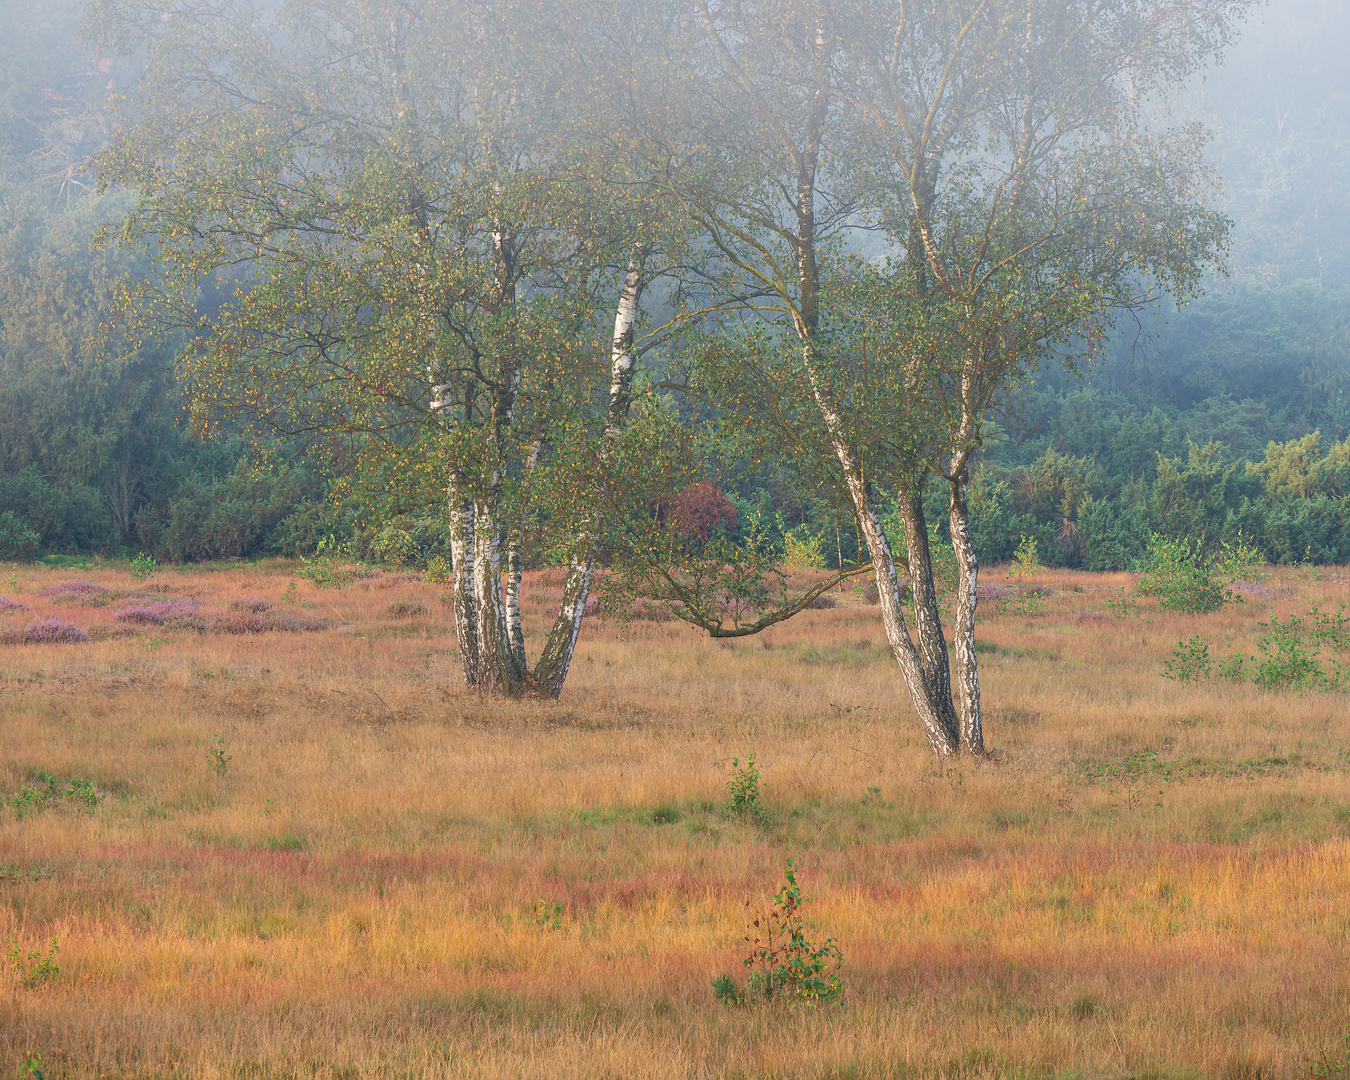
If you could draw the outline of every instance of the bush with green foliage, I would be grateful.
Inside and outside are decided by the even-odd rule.
[[[59,780],[46,771],[39,771],[34,778],[39,782],[22,790],[9,801],[18,817],[59,805],[72,805],[85,810],[95,810],[105,797],[90,781],[77,776]]]
[[[1238,599],[1220,575],[1216,564],[1200,552],[1197,546],[1182,538],[1171,538],[1155,533],[1151,539],[1145,573],[1138,586],[1140,592],[1155,597],[1163,610],[1190,613],[1214,612],[1224,604]]]
[[[53,937],[45,954],[40,949],[23,953],[16,940],[11,939],[8,945],[7,954],[11,968],[23,987],[33,989],[58,976],[61,970],[57,961],[59,947],[57,939]]]
[[[760,801],[760,773],[756,766],[755,755],[751,754],[743,766],[738,758],[732,758],[732,774],[727,784],[728,797],[726,804],[727,812],[734,816],[751,819],[762,823],[766,818],[766,812]]]
[[[1172,658],[1166,662],[1162,677],[1181,682],[1197,682],[1208,678],[1210,668],[1209,647],[1196,633],[1186,642],[1178,642]]]
[[[1301,617],[1292,615],[1283,623],[1272,613],[1257,640],[1258,653],[1251,678],[1256,685],[1266,690],[1292,690],[1337,689],[1341,683],[1340,672],[1329,670],[1320,652],[1318,639],[1310,633]]]
[[[741,963],[751,971],[743,992],[728,973],[713,981],[714,994],[723,1002],[731,1004],[757,999],[765,1001],[784,998],[812,1003],[838,1000],[844,990],[840,973],[844,958],[833,937],[816,944],[808,938],[802,912],[809,899],[803,895],[795,875],[795,861],[789,858],[785,871],[786,882],[776,893],[768,906],[756,911],[747,900],[749,924],[744,940],[750,945],[750,952]]]
[[[12,510],[0,511],[0,560],[27,562],[32,561],[37,551],[41,538],[29,525]]]

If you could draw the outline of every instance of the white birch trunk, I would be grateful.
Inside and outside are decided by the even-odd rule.
[[[578,538],[578,554],[571,561],[558,612],[533,676],[536,691],[551,697],[558,697],[567,675],[584,618],[594,567],[599,520],[595,508]],[[640,248],[630,262],[616,311],[614,332],[611,348],[611,378],[606,424],[601,452],[601,463],[609,462],[612,443],[617,437],[629,411],[635,362],[633,350],[634,330],[644,278],[645,252]]]
[[[473,580],[473,567],[475,559],[475,535],[473,505],[462,496],[458,485],[452,483],[448,490],[449,502],[448,512],[451,520],[452,600],[456,636],[464,679],[468,687],[480,686],[480,675],[476,607]]]
[[[533,681],[537,691],[550,697],[557,697],[566,678],[581,628],[593,569],[593,548],[573,559],[565,582],[559,610],[534,672]]]
[[[944,722],[954,730],[957,722],[952,696],[949,657],[937,602],[930,547],[920,494],[916,491],[900,493],[900,508],[907,549],[911,592],[914,604],[915,637],[934,706],[944,717]]]
[[[527,677],[527,664],[520,604],[520,597],[523,572],[523,558],[520,531],[518,527],[511,530],[508,546],[505,604],[509,641],[510,662],[514,672],[514,681],[521,682]]]
[[[952,545],[958,569],[958,591],[954,623],[955,693],[960,719],[960,742],[965,751],[977,756],[984,755],[980,690],[975,638],[976,611],[978,600],[978,563],[970,536],[967,498],[968,468],[964,460],[950,482],[949,517]]]
[[[849,492],[871,555],[881,606],[883,623],[892,652],[899,666],[921,725],[935,754],[940,757],[952,756],[958,749],[957,735],[930,697],[930,691],[920,657],[907,631],[900,599],[900,590],[893,556],[873,500],[862,478],[853,473],[847,480]]]
[[[511,693],[518,692],[520,688],[511,659],[502,585],[501,535],[495,506],[480,498],[474,505],[474,521],[475,543],[473,567],[473,584],[475,608],[479,686],[484,690]]]

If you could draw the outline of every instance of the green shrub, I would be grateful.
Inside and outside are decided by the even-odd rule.
[[[443,585],[451,584],[453,580],[453,565],[450,559],[443,556],[437,555],[428,560],[426,568],[426,578],[429,583]]]
[[[1165,662],[1164,678],[1182,682],[1198,682],[1208,677],[1210,665],[1208,645],[1196,634],[1187,642],[1178,642],[1171,660]]]
[[[1216,671],[1217,677],[1232,682],[1243,682],[1246,678],[1246,664],[1248,657],[1240,652],[1230,655],[1218,664]]]
[[[11,510],[0,511],[0,560],[30,562],[34,557],[41,541],[39,534],[29,527],[27,523]]]
[[[96,809],[105,796],[97,790],[92,782],[77,776],[59,780],[47,771],[38,771],[34,777],[39,783],[23,789],[10,801],[18,817],[72,800],[77,807],[91,811]]]
[[[188,562],[209,559],[250,556],[259,550],[274,529],[296,509],[302,498],[301,474],[285,468],[272,472],[254,471],[243,461],[225,478],[213,481],[192,477],[182,483],[162,506],[147,506],[136,514],[137,532],[143,548],[159,561]]]
[[[822,534],[812,534],[807,526],[803,525],[784,533],[783,538],[783,555],[781,561],[783,567],[793,569],[824,569],[827,563],[823,548],[824,541]]]
[[[837,969],[843,962],[843,956],[832,937],[817,945],[807,938],[801,910],[810,899],[803,896],[795,877],[795,862],[789,858],[785,872],[786,883],[777,891],[768,907],[757,913],[752,912],[746,940],[752,947],[742,964],[752,972],[747,981],[745,996],[768,1000],[782,996],[810,1002],[836,1000],[842,995],[842,982]]]
[[[208,749],[208,759],[213,769],[219,777],[223,777],[227,774],[232,756],[226,752],[226,744],[223,736],[211,732],[212,741]]]
[[[1043,569],[1036,540],[1033,536],[1022,535],[1014,556],[1013,575],[1020,577],[1031,575]]]
[[[354,545],[351,541],[341,542],[331,535],[319,541],[314,556],[302,559],[304,564],[298,574],[320,588],[341,588],[369,574],[357,563],[354,551]]]
[[[1220,575],[1215,565],[1183,538],[1168,538],[1155,533],[1150,542],[1145,574],[1139,585],[1139,592],[1156,597],[1162,610],[1190,613],[1214,612],[1225,603],[1238,600]]]
[[[1336,679],[1329,679],[1316,650],[1316,641],[1309,642],[1309,634],[1301,617],[1291,616],[1284,624],[1272,614],[1265,630],[1257,639],[1257,647],[1261,655],[1257,657],[1252,681],[1265,690],[1331,688]]]
[[[741,817],[748,817],[761,822],[765,820],[766,813],[760,801],[759,779],[760,775],[755,763],[755,757],[752,753],[743,766],[737,757],[732,760],[733,773],[727,784],[728,796],[726,808],[730,814]]]
[[[1264,557],[1258,548],[1248,543],[1240,532],[1235,542],[1223,542],[1215,566],[1216,573],[1224,580],[1229,581],[1258,582],[1264,579]]]
[[[1310,1060],[1310,1074],[1313,1080],[1350,1080],[1350,1025],[1347,1025],[1338,1048],[1330,1053],[1324,1051],[1316,1058]]]
[[[30,989],[35,988],[59,975],[60,968],[55,955],[60,951],[57,939],[53,938],[45,955],[39,950],[23,953],[16,940],[11,939],[8,946],[7,953],[11,968],[23,986]]]

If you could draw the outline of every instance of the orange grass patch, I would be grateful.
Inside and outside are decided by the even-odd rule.
[[[56,614],[92,632],[92,644],[6,646],[0,662],[0,940],[30,952],[58,939],[60,974],[29,988],[7,964],[0,972],[0,1076],[39,1051],[48,1076],[336,1077],[349,1076],[614,1077],[1016,1075],[1299,1077],[1350,1021],[1350,698],[1258,691],[1249,685],[1168,683],[1158,675],[1176,642],[1199,632],[1215,654],[1253,649],[1257,620],[1350,602],[1347,571],[1276,571],[1271,596],[1202,616],[1164,615],[1144,601],[1137,618],[1111,618],[1104,601],[1129,578],[1050,571],[1034,581],[1050,591],[1034,615],[986,607],[978,633],[993,762],[934,766],[861,586],[755,639],[713,643],[677,623],[589,621],[560,702],[484,700],[463,690],[443,588],[392,574],[329,592],[272,563],[159,574],[142,587],[119,571],[20,569],[0,631]],[[743,977],[745,903],[770,896],[789,856],[798,861],[812,933],[837,938],[849,965],[840,1005],[721,1007],[708,985],[723,970]],[[65,577],[195,600],[222,611],[244,596],[330,624],[319,632],[220,635],[154,626],[113,636],[113,610],[38,595]],[[761,766],[768,825],[731,820],[721,809],[732,758],[753,753]],[[33,809],[12,805],[40,774],[89,780],[105,798],[93,810],[65,796]],[[556,574],[526,581],[526,628],[540,632],[557,597]]]

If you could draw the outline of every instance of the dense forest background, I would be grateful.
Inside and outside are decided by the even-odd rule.
[[[1214,133],[1212,152],[1225,180],[1224,209],[1236,222],[1229,262],[1192,304],[1122,326],[1089,370],[1043,369],[1001,405],[1002,432],[975,470],[971,501],[979,556],[987,563],[1005,560],[1030,536],[1045,563],[1103,569],[1134,566],[1154,531],[1214,545],[1243,536],[1274,562],[1350,562],[1350,70],[1350,12],[1340,0],[1277,0],[1256,15],[1227,61],[1170,106],[1178,119],[1201,119]],[[446,552],[436,493],[410,491],[397,478],[317,472],[298,446],[275,444],[242,429],[200,438],[188,426],[171,360],[181,341],[133,352],[103,332],[118,279],[150,272],[130,254],[92,243],[97,228],[126,212],[128,195],[96,192],[89,160],[114,130],[117,98],[137,75],[132,66],[95,55],[79,39],[81,4],[74,0],[0,1],[0,559],[147,552],[163,562],[309,552],[331,535],[367,559],[416,563]],[[737,513],[734,528],[828,565],[854,558],[858,545],[846,510],[832,493],[805,489],[785,474],[744,467],[721,478]],[[930,522],[944,519],[936,489]]]

